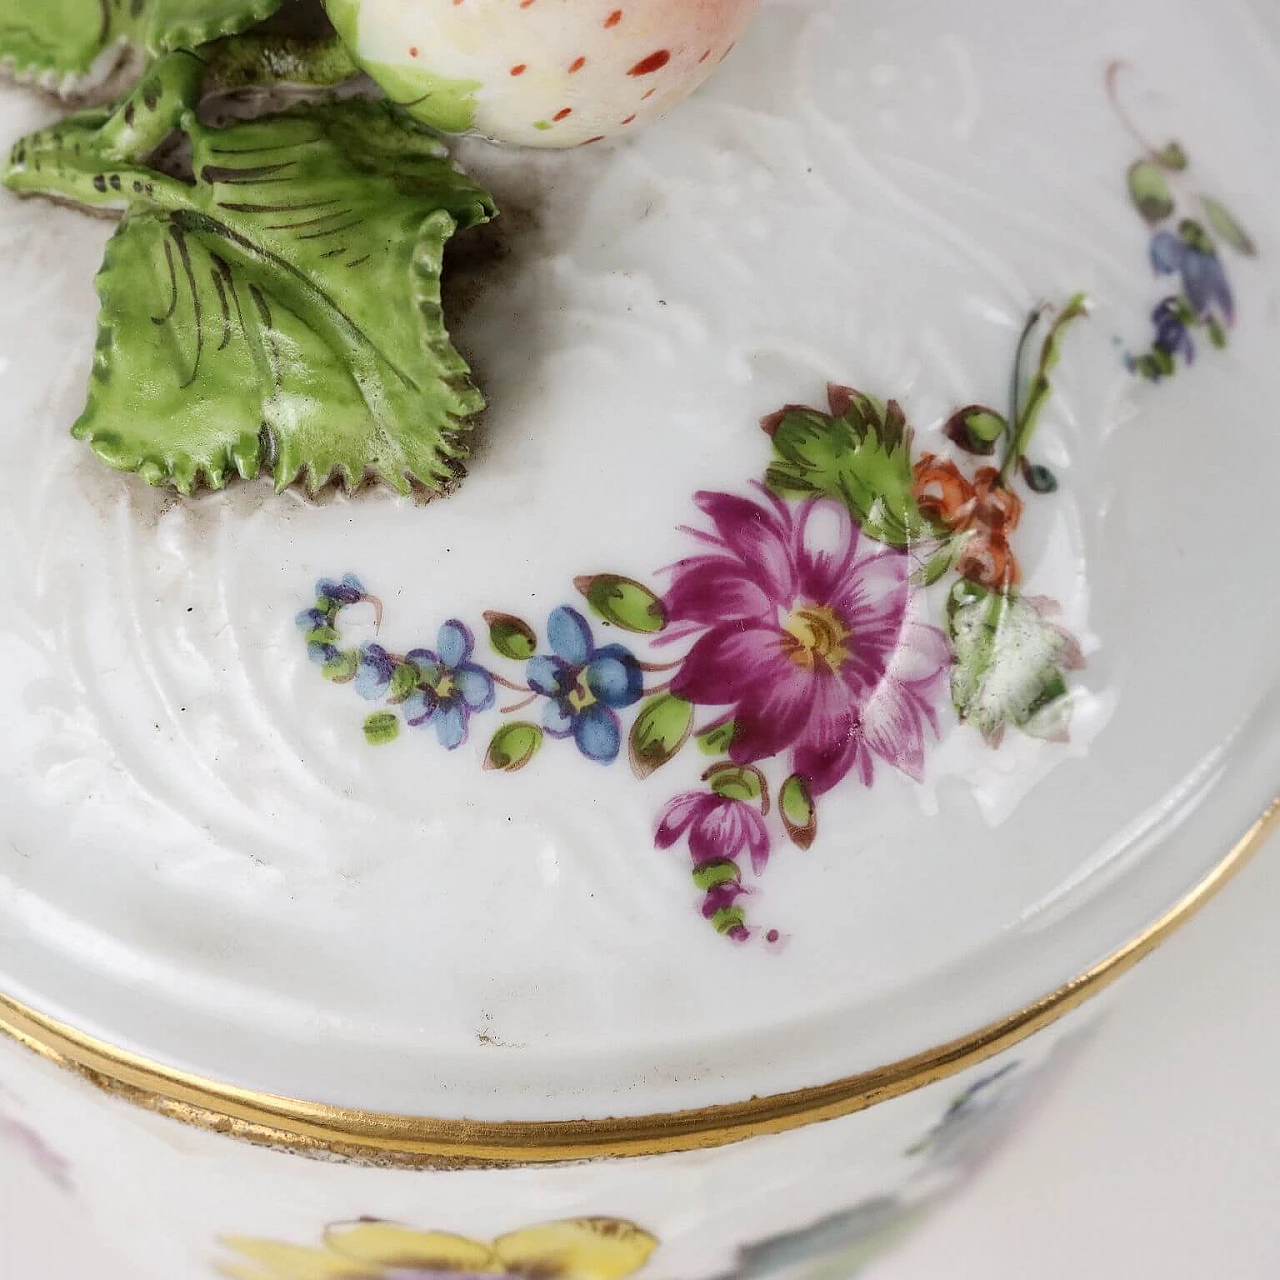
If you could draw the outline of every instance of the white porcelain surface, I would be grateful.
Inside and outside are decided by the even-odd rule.
[[[1280,622],[1267,520],[1280,461],[1276,172],[1266,163],[1278,97],[1275,56],[1241,8],[1170,0],[1070,6],[799,0],[768,5],[721,76],[677,114],[627,144],[538,159],[468,143],[460,155],[508,207],[510,255],[484,278],[453,326],[492,401],[470,477],[457,496],[421,508],[375,494],[314,504],[259,483],[185,502],[109,472],[66,433],[80,407],[93,346],[93,276],[108,228],[71,211],[0,202],[0,543],[8,569],[0,647],[6,730],[0,750],[0,990],[148,1057],[268,1091],[368,1108],[502,1120],[654,1113],[820,1083],[946,1041],[1049,992],[1131,938],[1203,877],[1262,810],[1280,773],[1274,655]],[[1093,299],[1093,316],[1073,331],[1037,441],[1063,488],[1030,506],[1020,532],[1026,591],[1055,597],[1084,648],[1069,745],[1011,737],[992,751],[944,706],[921,786],[882,768],[870,790],[850,780],[822,798],[820,837],[810,850],[777,848],[751,908],[787,945],[729,944],[700,918],[684,852],[654,850],[653,828],[665,800],[697,778],[696,754],[639,783],[623,763],[605,770],[558,742],[516,776],[481,769],[487,733],[449,754],[425,731],[374,750],[361,737],[364,702],[317,677],[293,624],[318,578],[352,572],[384,600],[386,644],[429,643],[443,620],[507,609],[542,625],[582,573],[612,571],[646,579],[688,551],[695,489],[744,490],[769,459],[758,419],[786,402],[819,400],[828,380],[899,398],[924,447],[942,448],[941,421],[958,404],[1003,401],[1012,350],[1028,308],[1079,290]],[[1227,199],[1257,237],[1259,258],[1230,265],[1238,315],[1230,346],[1153,388],[1123,367],[1160,292],[1123,180],[1135,148],[1106,101],[1103,72],[1125,58],[1133,111],[1154,135],[1182,140],[1200,180]],[[13,136],[43,118],[47,105],[14,88],[0,99],[0,133]]]

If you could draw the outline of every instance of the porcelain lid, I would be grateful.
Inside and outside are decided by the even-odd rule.
[[[1280,466],[1276,172],[1266,164],[1280,93],[1275,53],[1247,9],[1169,0],[1063,6],[778,0],[698,97],[635,139],[551,157],[463,143],[459,158],[506,209],[502,231],[457,256],[451,327],[491,402],[465,484],[425,506],[374,491],[313,502],[257,481],[187,500],[111,472],[66,433],[81,407],[94,345],[94,278],[109,226],[7,195],[0,206],[0,488],[8,608],[0,625],[6,730],[0,752],[0,991],[148,1058],[256,1089],[361,1108],[501,1120],[595,1117],[684,1109],[821,1083],[927,1049],[1035,1001],[1131,939],[1208,872],[1270,800],[1280,768],[1274,657],[1279,620],[1267,519]],[[1020,418],[1036,427],[1025,458],[1000,474],[1019,335],[1044,303],[1024,352]],[[14,137],[47,117],[48,104],[11,88],[0,99],[0,133]]]

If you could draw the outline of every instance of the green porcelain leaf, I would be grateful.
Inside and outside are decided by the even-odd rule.
[[[1068,633],[1047,621],[1038,609],[1023,598],[988,592],[966,580],[955,585],[948,602],[949,631],[955,657],[951,681],[952,697],[960,718],[975,727],[991,745],[999,743],[1008,724],[1037,737],[1063,738],[1071,709],[1065,672],[1082,664],[1077,646]]]
[[[866,534],[880,541],[899,548],[936,533],[920,511],[913,493],[911,435],[899,406],[892,400],[886,406],[854,391],[844,412],[836,416],[801,407],[789,408],[767,423],[773,438],[774,457],[766,476],[769,487],[782,496],[824,495],[845,503]]]
[[[283,0],[0,0],[0,62],[10,64],[19,76],[53,76],[72,82],[88,74],[104,51],[125,42],[153,56],[179,48],[191,48],[221,36],[240,31],[273,14]]]
[[[415,484],[440,492],[460,473],[468,421],[484,404],[446,331],[439,297],[443,248],[455,230],[485,221],[496,212],[489,196],[452,167],[440,143],[388,104],[353,101],[316,105],[218,131],[200,124],[183,103],[191,97],[183,67],[195,60],[179,53],[162,62],[119,115],[84,112],[20,143],[6,173],[6,183],[22,193],[57,193],[87,204],[126,206],[125,217],[109,244],[97,285],[102,309],[88,406],[73,429],[106,463],[185,492],[270,470],[279,489],[301,478],[313,492],[334,477],[350,487],[372,476],[405,493]],[[137,161],[176,118],[191,139],[195,181],[190,185],[141,168]]]

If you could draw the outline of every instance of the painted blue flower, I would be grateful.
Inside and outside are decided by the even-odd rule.
[[[637,658],[625,647],[614,643],[597,649],[589,622],[571,607],[558,607],[549,616],[547,634],[552,654],[534,656],[527,665],[527,678],[530,688],[548,698],[543,717],[543,728],[551,737],[564,738],[572,736],[580,751],[589,758],[607,764],[616,759],[621,748],[621,727],[616,711],[636,703],[643,694],[643,674]]]
[[[470,660],[474,649],[474,637],[468,626],[452,618],[439,629],[436,650],[416,649],[406,654],[403,663],[414,670],[416,677],[412,685],[405,680],[403,693],[392,693],[391,701],[400,706],[408,724],[415,727],[434,723],[440,744],[452,751],[467,741],[470,716],[493,706],[496,694],[494,680],[489,672]],[[371,653],[368,659],[368,697],[379,697],[391,690],[396,675],[395,664],[387,673],[380,653]],[[366,668],[365,654],[378,646],[365,646],[356,683],[359,692]]]
[[[370,643],[360,647],[359,663],[354,680],[355,691],[366,700],[373,701],[381,698],[387,693],[397,665],[391,655],[380,644]]]
[[[1157,231],[1150,242],[1150,258],[1153,269],[1159,275],[1179,274],[1186,299],[1195,317],[1203,321],[1216,314],[1228,327],[1234,322],[1234,300],[1222,262],[1206,232],[1197,223],[1187,220],[1182,223],[1177,234],[1167,230]]]

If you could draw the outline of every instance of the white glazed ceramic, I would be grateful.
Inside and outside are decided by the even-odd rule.
[[[703,93],[633,140],[550,157],[463,143],[458,155],[507,210],[498,252],[458,261],[451,328],[491,399],[469,478],[454,497],[421,506],[376,492],[312,501],[256,483],[186,500],[110,472],[66,433],[80,408],[94,342],[93,274],[110,228],[72,211],[2,199],[0,540],[8,568],[0,682],[7,718],[0,758],[0,979],[10,1027],[126,1083],[147,1104],[268,1141],[269,1095],[321,1105],[321,1138],[286,1106],[273,1139],[324,1152],[353,1112],[548,1126],[547,1147],[587,1154],[559,1124],[701,1113],[650,1127],[643,1160],[464,1172],[336,1166],[258,1150],[140,1113],[13,1048],[0,1057],[0,1138],[69,1191],[136,1277],[199,1277],[240,1236],[319,1247],[326,1226],[366,1215],[487,1241],[540,1222],[600,1216],[630,1223],[660,1245],[562,1273],[680,1278],[786,1273],[738,1253],[861,1206],[922,1202],[958,1172],[937,1126],[1007,1090],[1053,1051],[1050,1038],[981,1064],[981,1055],[1069,1004],[1070,984],[1141,938],[1211,877],[1268,806],[1280,768],[1274,661],[1278,616],[1267,521],[1280,453],[1275,173],[1264,163],[1278,100],[1276,55],[1245,6],[1147,0],[1062,6],[776,0]],[[707,546],[707,491],[757,502],[772,443],[758,423],[787,403],[823,404],[829,382],[899,401],[923,451],[975,470],[940,429],[957,407],[1005,404],[1014,349],[1029,311],[1085,293],[1092,309],[1067,330],[1034,447],[1059,489],[1026,495],[1015,548],[1026,597],[1055,600],[1071,707],[1069,733],[987,742],[951,708],[933,629],[945,623],[948,582],[913,591],[889,692],[918,682],[921,705],[817,798],[817,837],[792,840],[771,809],[767,867],[741,858],[743,926],[717,932],[690,877],[689,830],[655,848],[655,829],[711,761],[692,747],[647,778],[551,738],[520,772],[483,768],[511,690],[473,717],[467,742],[445,751],[433,723],[373,747],[361,731],[372,706],[310,662],[295,616],[347,573],[382,604],[377,641],[403,654],[458,618],[476,634],[475,660],[520,685],[525,668],[485,653],[485,613],[520,615],[544,638],[553,609],[585,607],[574,580],[606,572],[668,588],[661,570]],[[1190,208],[1208,194],[1250,230],[1252,256],[1218,245],[1234,322],[1222,351],[1197,331],[1195,361],[1155,384],[1132,370],[1175,272],[1152,273],[1152,231],[1129,201],[1125,174],[1145,153],[1135,131],[1159,147],[1176,137],[1191,162],[1170,179]],[[767,1101],[911,1060],[882,1090],[929,1087],[822,1124],[880,1097],[873,1082],[788,1106]],[[49,104],[13,88],[0,99],[0,130],[13,137],[49,118]],[[593,621],[596,643],[625,643],[653,667],[683,653]],[[367,600],[342,612],[344,639],[374,643],[375,609]],[[753,1100],[752,1124],[730,1133],[700,1110]],[[502,1155],[455,1125],[450,1148],[463,1159]],[[877,1209],[803,1245],[858,1240]],[[792,1132],[694,1153],[675,1150],[798,1125]],[[366,1131],[343,1155],[393,1159]],[[240,1271],[269,1280],[345,1273],[318,1269]],[[78,1031],[74,1045],[25,1010]],[[777,789],[791,765],[764,762]]]

